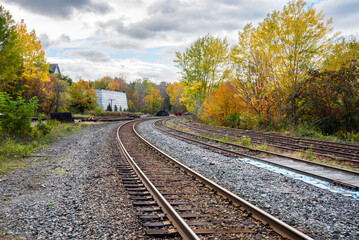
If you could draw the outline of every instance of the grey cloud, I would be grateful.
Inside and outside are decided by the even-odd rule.
[[[213,0],[203,1],[181,2],[177,0],[170,1],[166,0],[159,0],[152,4],[147,10],[148,16],[143,20],[125,26],[121,20],[122,19],[99,23],[100,28],[107,29],[109,32],[114,31],[121,35],[126,35],[132,38],[139,39],[145,39],[164,36],[170,32],[193,33],[201,34],[221,30],[239,30],[247,23],[255,21],[259,18],[263,18],[265,14],[283,5],[280,1],[269,2],[265,0],[261,1],[254,6],[252,2],[248,0],[225,0],[219,1]]]
[[[116,49],[123,50],[127,50],[131,49],[134,50],[138,50],[143,49],[140,43],[134,40],[130,39],[122,38],[117,38],[119,39],[114,39],[99,41],[94,42],[90,45],[95,46],[101,46],[110,47]]]
[[[88,60],[92,62],[110,62],[111,60],[110,56],[109,56],[103,52],[97,50],[91,49],[84,49],[80,50],[68,50],[63,53],[68,56],[77,57]]]
[[[356,0],[347,0],[335,1],[331,0],[329,1],[323,1],[313,6],[317,9],[322,10],[326,17],[327,18],[333,18],[333,26],[335,29],[335,31],[341,30],[344,35],[357,35],[359,30],[358,29],[358,24],[357,24],[359,16],[359,2]]]
[[[73,14],[75,10],[82,12],[94,12],[102,14],[109,12],[111,8],[107,3],[103,2],[98,3],[91,0],[32,0],[13,0],[9,3],[15,4],[23,8],[39,14],[57,18],[69,18]]]
[[[58,39],[52,40],[51,40],[47,34],[41,34],[39,37],[39,38],[41,42],[42,47],[46,49],[50,47],[50,46],[57,45],[65,43],[69,43],[71,40],[70,36],[66,35],[67,34],[62,34]]]

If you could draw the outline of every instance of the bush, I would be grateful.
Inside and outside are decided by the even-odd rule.
[[[240,145],[246,146],[247,147],[251,146],[251,141],[249,137],[247,136],[243,137],[240,139]]]
[[[107,107],[106,111],[112,111],[112,107],[110,103],[109,103]]]
[[[235,128],[239,128],[240,126],[240,118],[239,114],[235,113],[237,114],[234,114],[226,116],[225,121],[225,125],[228,127]]]
[[[30,99],[27,103],[20,97],[15,100],[12,99],[9,94],[2,92],[0,94],[0,113],[5,114],[0,117],[0,124],[2,129],[6,132],[16,134],[31,135],[33,130],[31,124],[30,117],[34,115],[35,110],[38,106],[36,97]]]
[[[48,135],[51,131],[52,127],[51,129],[51,126],[47,125],[44,121],[40,120],[39,120],[36,126],[36,128],[42,136]]]
[[[15,140],[15,139],[8,138],[4,140],[0,146],[0,161],[3,160],[7,159],[11,157],[22,157],[26,155],[29,155],[34,152],[37,148],[43,146],[36,141],[34,141],[27,143],[22,143]]]
[[[101,113],[102,111],[103,110],[99,107],[95,107],[93,110],[93,112],[97,113]]]

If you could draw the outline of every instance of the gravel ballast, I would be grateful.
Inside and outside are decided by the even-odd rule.
[[[235,158],[197,146],[164,134],[153,128],[151,124],[154,121],[147,121],[139,125],[139,131],[142,136],[155,145],[167,153],[191,168],[212,180],[236,193],[236,194],[266,211],[296,228],[305,232],[310,236],[316,239],[359,239],[359,220],[358,216],[359,208],[359,201],[355,199],[324,190],[304,182],[245,163]]]
[[[15,170],[0,178],[0,239],[5,238],[14,239],[11,237],[33,239],[135,239],[145,235],[130,201],[126,191],[122,185],[115,167],[120,158],[115,141],[115,130],[121,123],[107,123],[98,125],[92,125],[72,135],[62,138],[45,149],[35,154],[49,157],[34,158],[27,168]]]

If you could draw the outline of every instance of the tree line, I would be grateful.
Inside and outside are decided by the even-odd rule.
[[[54,74],[49,71],[49,64],[46,60],[44,51],[38,39],[34,30],[29,32],[23,20],[19,23],[15,23],[10,13],[0,5],[0,93],[2,101],[2,106],[0,106],[0,112],[6,112],[5,104],[9,105],[11,101],[25,103],[30,101],[35,102],[36,114],[42,113],[47,114],[54,112],[68,111],[75,112],[83,112],[87,110],[93,110],[100,111],[96,103],[97,98],[94,89],[104,89],[114,91],[121,91],[126,93],[128,99],[129,111],[136,112],[142,112],[154,114],[161,109],[166,110],[170,110],[171,106],[166,89],[168,85],[165,81],[157,84],[148,79],[138,79],[129,83],[125,82],[125,76],[113,77],[105,77],[92,81],[86,81],[82,79],[75,82],[68,76],[58,74]]]
[[[338,132],[357,132],[359,124],[359,100],[358,71],[359,43],[355,37],[344,38],[333,32],[332,19],[325,20],[323,11],[318,11],[312,6],[308,6],[303,0],[289,1],[282,10],[269,13],[256,27],[248,23],[238,34],[238,41],[234,46],[230,46],[226,38],[214,37],[208,34],[197,39],[184,52],[177,52],[175,62],[180,70],[180,76],[181,93],[179,99],[187,108],[201,120],[207,123],[253,129],[271,130],[288,129],[296,131],[317,129],[327,134],[332,134]]]

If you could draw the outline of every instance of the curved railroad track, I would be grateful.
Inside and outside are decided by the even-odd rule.
[[[179,138],[217,150],[239,157],[244,157],[253,159],[293,171],[309,176],[326,181],[333,185],[343,187],[351,190],[358,191],[359,189],[359,172],[348,170],[314,162],[296,158],[276,153],[266,151],[243,146],[209,138],[171,128],[165,126],[168,130],[163,129],[163,120],[159,120],[155,122],[154,127],[161,131]],[[277,158],[267,158],[256,156],[260,154],[268,156],[274,156]],[[213,142],[219,143],[221,145],[214,145]],[[242,148],[242,151],[238,150]]]
[[[308,150],[312,151],[314,155],[321,158],[338,160],[349,165],[359,166],[359,144],[354,144],[337,142],[333,142],[313,139],[287,136],[271,133],[266,133],[230,128],[224,128],[180,121],[174,120],[176,125],[180,125],[191,130],[203,135],[211,136],[214,134],[218,137],[226,137],[237,140],[244,137],[250,137],[251,143],[258,144],[263,144],[265,143],[269,146],[287,151],[293,151],[304,152]]]
[[[136,122],[130,122],[118,127],[118,146],[127,161],[118,164],[118,169],[123,182],[137,209],[147,231],[149,237],[155,236],[164,238],[185,239],[282,239],[286,237],[290,239],[311,239],[311,238],[249,203],[190,169],[164,153],[143,139],[136,131]]]

